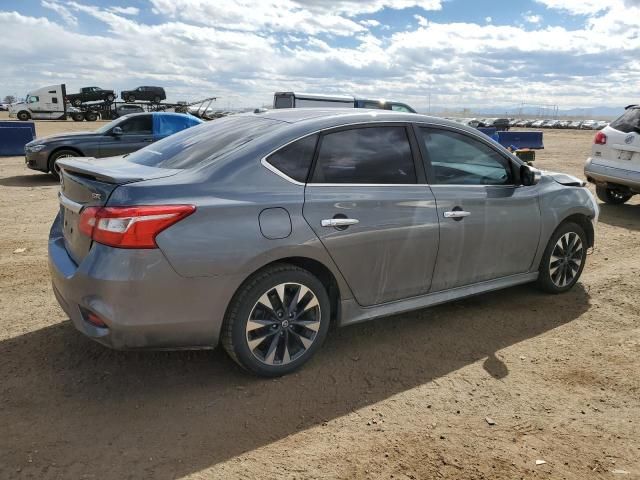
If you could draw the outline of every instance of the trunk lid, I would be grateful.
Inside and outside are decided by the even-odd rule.
[[[126,161],[124,157],[116,157],[109,159],[79,158],[67,158],[61,159],[57,162],[61,169],[59,198],[60,202],[60,214],[65,246],[72,259],[78,264],[82,261],[91,248],[92,240],[80,231],[79,222],[82,209],[91,206],[104,206],[115,189],[120,185],[175,175],[181,170],[163,169],[141,165]]]

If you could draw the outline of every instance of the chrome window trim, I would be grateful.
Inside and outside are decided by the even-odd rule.
[[[62,194],[62,192],[58,192],[59,202],[61,205],[75,213],[80,213],[83,207],[83,205],[74,201],[71,200]]]
[[[377,122],[373,121],[348,123],[346,124],[324,127],[296,138],[278,147],[262,157],[260,163],[268,170],[294,185],[301,186],[321,186],[325,187],[346,186],[354,187],[359,186],[363,187],[382,186],[402,187],[420,185],[426,185],[430,187],[439,186],[448,186],[446,187],[459,186],[486,187],[491,186],[507,187],[508,186],[517,187],[517,185],[469,185],[439,184],[419,183],[419,182],[408,184],[372,184],[350,183],[306,183],[300,182],[290,177],[269,163],[267,159],[272,155],[282,149],[295,142],[312,135],[320,134],[325,131],[347,127],[358,126],[372,126],[376,123],[397,124],[402,124],[410,127],[411,125],[429,127],[435,127],[449,129],[457,131],[475,138],[488,146],[498,153],[504,156],[503,152],[498,150],[488,141],[484,138],[482,132],[470,132],[464,129],[445,124],[407,120],[389,120],[381,119]],[[512,160],[509,156],[508,159]]]

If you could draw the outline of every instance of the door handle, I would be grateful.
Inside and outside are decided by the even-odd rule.
[[[468,217],[471,213],[467,211],[459,210],[454,210],[452,211],[445,211],[444,213],[444,217],[446,218],[461,219],[465,217]]]
[[[153,141],[153,139],[149,138],[148,139],[144,139],[144,142],[148,143],[152,143]]]
[[[359,220],[350,218],[333,218],[331,219],[325,219],[321,220],[321,227],[346,227],[360,223]]]

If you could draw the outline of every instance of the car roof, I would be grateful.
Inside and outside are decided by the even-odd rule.
[[[396,121],[440,123],[438,124],[457,126],[461,124],[439,117],[434,117],[421,114],[377,109],[341,108],[301,108],[299,109],[276,109],[260,111],[249,115],[275,120],[288,123],[295,123],[312,120],[334,120],[337,125],[345,123],[356,123],[372,121]]]

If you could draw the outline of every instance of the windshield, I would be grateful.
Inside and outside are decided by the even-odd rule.
[[[610,124],[611,127],[619,131],[626,133],[637,132],[640,127],[640,107],[631,107],[626,110],[623,115]]]
[[[129,161],[143,165],[161,168],[180,169],[186,169],[210,163],[255,139],[285,124],[281,122],[253,116],[231,116],[216,120],[179,132],[156,143],[131,154],[127,157]]]

